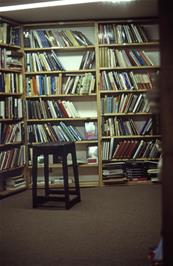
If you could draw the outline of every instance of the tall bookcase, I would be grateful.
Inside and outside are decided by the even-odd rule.
[[[18,144],[15,139],[11,144],[1,143],[1,153],[9,149],[21,148],[22,152],[26,151],[25,155],[19,157],[24,159],[19,168],[26,163],[25,172],[27,179],[27,184],[31,185],[32,152],[30,145],[38,142],[75,141],[77,150],[77,157],[79,165],[80,186],[101,186],[113,183],[124,183],[139,177],[146,178],[141,169],[146,169],[153,162],[157,162],[160,154],[157,147],[160,143],[159,116],[153,114],[148,96],[153,89],[153,82],[159,74],[159,32],[157,20],[142,20],[86,21],[71,22],[35,23],[21,25],[22,31],[22,50],[25,58],[18,60],[23,63],[22,68],[1,68],[1,80],[8,84],[8,76],[14,76],[14,81],[19,80],[20,86],[14,91],[9,91],[9,85],[1,85],[0,102],[13,101],[20,107],[24,102],[24,115],[9,118],[1,115],[1,136],[4,136],[4,124],[11,125],[16,125],[16,132],[20,127],[20,140]],[[63,182],[60,164],[52,158],[52,163],[50,167],[50,178],[52,186],[59,185]],[[1,50],[20,51],[20,43],[7,43],[1,40]],[[40,156],[39,184],[42,184],[43,161]],[[69,167],[72,162],[69,157]],[[7,170],[8,174],[13,170]],[[73,184],[73,178],[69,181]],[[137,171],[132,173],[133,168]],[[21,170],[20,175],[24,175]]]
[[[23,54],[21,48],[21,28],[19,24],[2,18],[0,21],[0,198],[20,190],[26,188],[26,183],[24,171],[25,165],[25,149],[23,131],[24,127],[23,112],[23,87],[22,60]]]
[[[98,125],[97,104],[97,89],[96,60],[96,48],[95,43],[96,35],[94,22],[85,22],[81,23],[77,23],[52,23],[48,24],[24,25],[24,41],[25,63],[26,104],[27,116],[26,121],[27,127],[26,134],[28,143],[44,142],[51,141],[75,141],[77,150],[77,158],[79,165],[80,184],[86,186],[92,186],[99,185],[98,164],[98,159],[88,160],[88,151],[94,148],[97,152],[98,148],[97,125]],[[54,185],[62,182],[61,171],[57,162],[52,161],[51,171],[51,183]],[[28,146],[29,152],[28,168],[31,168],[32,155]],[[42,166],[40,163],[40,175],[41,177]],[[40,185],[43,180],[40,177]],[[29,176],[31,172],[29,169]]]
[[[102,173],[102,179],[104,184],[117,183],[125,183],[130,180],[147,180],[147,169],[157,160],[160,153],[158,147],[160,144],[159,119],[158,115],[153,114],[151,106],[152,104],[148,97],[150,93],[154,88],[154,83],[157,78],[160,64],[159,59],[159,45],[158,24],[153,21],[129,21],[122,21],[98,22],[98,29],[99,57],[99,74],[100,78],[99,87],[100,106],[101,120],[100,137],[102,144],[101,152],[102,162],[102,167],[100,166]]]

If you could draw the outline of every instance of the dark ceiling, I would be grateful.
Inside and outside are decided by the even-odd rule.
[[[50,7],[44,8],[32,9],[17,11],[0,12],[0,16],[3,16],[7,18],[19,21],[24,23],[48,21],[58,21],[83,20],[112,19],[135,18],[154,17],[158,16],[158,0],[132,0],[131,2],[121,3],[116,3],[116,4],[105,2],[98,3],[80,4],[65,6]],[[17,0],[13,0],[9,1],[0,1],[0,7],[10,5],[39,2],[47,2],[44,0],[40,0],[36,1],[30,0],[21,1]]]

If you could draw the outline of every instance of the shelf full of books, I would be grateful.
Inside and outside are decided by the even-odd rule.
[[[23,53],[21,47],[21,28],[19,24],[2,18],[0,20],[0,198],[11,194],[26,188],[26,179],[24,175],[24,170],[26,162],[25,157],[25,145],[23,132],[25,127],[23,109],[24,105],[23,96],[23,86],[22,61]]]
[[[159,114],[154,114],[150,100],[154,85],[153,81],[159,74],[160,63],[159,54],[159,35],[158,22],[153,20],[143,20],[136,20],[59,22],[33,24],[23,24],[23,31],[21,35],[20,25],[1,20],[0,26],[0,157],[2,168],[0,172],[0,188],[3,193],[8,189],[8,193],[17,190],[26,186],[24,168],[27,172],[27,182],[31,184],[32,153],[30,144],[46,142],[69,141],[74,141],[76,145],[79,168],[80,183],[83,187],[116,183],[121,184],[133,180],[138,180],[150,179],[147,173],[152,171],[152,162],[156,164],[160,154],[158,147],[162,144],[159,126]],[[52,159],[50,170],[52,186],[62,185],[62,178],[60,164]],[[39,170],[40,178],[39,184],[42,185],[43,158],[39,158],[40,165]],[[67,159],[70,168],[71,158]],[[24,46],[21,50],[21,42]],[[73,178],[70,182],[73,186]]]
[[[70,23],[50,23],[46,24],[24,25],[24,30],[23,34],[24,42],[24,52],[25,84],[26,92],[25,99],[27,130],[27,143],[33,143],[44,142],[73,141],[76,143],[77,157],[79,168],[80,184],[86,186],[94,186],[99,184],[98,166],[98,139],[97,88],[96,63],[96,50],[95,41],[96,31],[94,22],[76,22]],[[52,161],[51,167],[52,185],[62,184],[62,176],[60,166],[57,162]],[[29,169],[32,161],[32,152],[28,145],[29,157]],[[42,160],[40,157],[40,176],[42,171]],[[59,181],[54,177],[58,170]],[[31,179],[31,171],[29,170],[29,183]],[[70,168],[70,158],[68,158]]]
[[[147,171],[143,171],[146,166],[149,167],[149,164],[144,165],[147,160],[157,161],[160,155],[158,148],[161,144],[161,137],[159,127],[158,118],[153,114],[151,104],[148,97],[153,90],[153,79],[159,75],[159,68],[160,64],[159,55],[159,35],[158,24],[154,22],[140,21],[125,21],[99,22],[98,27],[99,67],[99,90],[100,96],[101,132],[102,152],[101,150],[102,164],[102,179],[104,184],[117,183],[125,183],[132,180],[148,180]],[[138,169],[135,174],[130,176],[129,171],[136,163]],[[140,167],[141,171],[138,171]]]

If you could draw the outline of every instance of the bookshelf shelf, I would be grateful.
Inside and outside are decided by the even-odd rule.
[[[80,181],[80,187],[97,187],[99,186],[99,182],[97,181]],[[50,184],[50,188],[53,188],[62,187],[62,180],[60,184]],[[42,189],[44,188],[43,184],[38,184],[38,188]],[[73,183],[68,185],[70,186],[68,187],[73,187]],[[31,185],[28,187],[31,188]]]
[[[80,145],[79,144],[81,145],[82,144],[86,145],[84,144],[98,144],[98,140],[82,140],[80,141],[75,141],[76,145]],[[36,144],[40,143],[38,142],[32,142],[33,145]]]
[[[95,49],[95,46],[93,45],[89,45],[85,46],[77,46],[73,47],[75,46],[71,47],[54,47],[56,46],[47,48],[46,47],[38,48],[24,48],[25,53],[26,52],[39,51],[49,51],[53,50],[64,51],[77,51],[82,50],[80,51],[91,49]]]
[[[0,43],[0,47],[6,48],[10,49],[19,50],[22,48],[20,46],[7,44],[5,43]]]
[[[160,69],[160,65],[155,65],[157,66],[138,66],[122,67],[100,67],[100,70],[103,70],[101,71],[106,70],[104,71],[113,70],[119,71],[126,70],[124,71],[135,70],[150,70],[150,69],[154,70],[158,70]]]
[[[14,123],[18,122],[23,121],[23,118],[14,118],[16,119],[11,118],[9,119],[0,119],[0,122],[10,123],[8,122]]]
[[[97,70],[95,69],[83,69],[85,70],[81,69],[77,69],[79,70],[74,69],[74,70],[57,71],[41,71],[29,72],[25,72],[25,75],[35,75],[48,74],[52,74],[50,75],[57,74],[65,74],[72,73],[74,74],[77,73],[75,74],[80,73],[94,72]]]
[[[72,121],[70,122],[75,121],[90,121],[97,120],[97,117],[93,117],[89,118],[88,117],[84,118],[86,117],[82,117],[80,118],[61,118],[51,119],[53,118],[47,119],[38,119],[40,120],[36,119],[28,119],[27,122],[30,123],[45,123],[49,122],[64,121]]]
[[[127,138],[132,139],[147,139],[151,138],[152,139],[157,138],[161,138],[161,135],[122,135],[120,136],[102,136],[103,141],[104,140],[112,138],[117,139],[129,139]]]
[[[12,195],[16,193],[21,192],[27,189],[27,188],[26,184],[25,186],[19,188],[11,189],[3,191],[0,192],[0,199],[6,197],[10,195]]]
[[[139,89],[137,90],[116,90],[118,91],[110,90],[111,91],[106,90],[102,90],[101,89],[100,94],[104,96],[105,95],[114,94],[129,93],[133,93],[131,92],[136,93],[143,93],[149,91],[145,89]]]
[[[40,98],[47,99],[51,98],[49,99],[54,98],[52,99],[61,98],[66,98],[70,99],[70,98],[74,99],[75,98],[80,100],[78,101],[84,100],[82,99],[86,100],[86,98],[90,99],[92,98],[96,98],[97,94],[96,96],[96,93],[92,93],[94,94],[81,95],[77,94],[67,94],[51,95],[40,95],[30,96],[26,96],[26,99],[34,99],[38,98],[38,99]]]
[[[3,72],[12,73],[10,72],[15,73],[21,73],[21,70],[20,69],[12,68],[7,68],[9,69],[4,68],[0,68],[0,72]]]
[[[117,43],[111,44],[99,44],[99,47],[117,47],[115,48],[119,47],[117,48],[132,47],[147,47],[151,48],[152,47],[157,47],[157,49],[159,45],[159,41],[157,41],[153,42],[139,43],[130,43],[116,44]]]
[[[98,167],[98,164],[94,163],[90,164],[92,163],[78,163],[78,167],[81,168],[89,168]],[[51,165],[50,163],[49,167],[50,169],[55,168],[61,168],[61,165],[59,164],[53,164]],[[44,165],[40,165],[42,164],[38,165],[38,168],[44,168]],[[31,165],[28,166],[31,170],[32,166]],[[72,164],[67,165],[70,167],[71,165]]]
[[[4,93],[6,92],[2,93],[4,92],[0,92],[0,97],[8,97],[11,96],[20,97],[23,95],[20,93]]]
[[[124,117],[131,116],[150,116],[154,114],[150,113],[138,112],[140,113],[110,113],[102,114],[103,117],[120,116],[126,116]]]
[[[156,161],[160,160],[157,158],[153,158],[149,157],[151,158],[141,157],[139,158],[134,158],[136,159],[130,158],[132,159],[127,158],[119,159],[105,160],[104,159],[104,163],[115,162],[119,162],[124,161],[122,162],[127,161]]]
[[[0,148],[4,148],[10,146],[8,147],[16,146],[14,147],[24,144],[23,142],[13,142],[7,143],[7,142],[4,144],[0,144]]]

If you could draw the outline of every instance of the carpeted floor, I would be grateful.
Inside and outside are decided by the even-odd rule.
[[[148,248],[158,242],[161,223],[161,192],[160,185],[136,185],[132,186],[120,186],[101,188],[93,188],[81,189],[82,201],[69,210],[63,210],[50,208],[32,209],[31,195],[31,191],[27,191],[4,199],[0,201],[0,265],[5,266],[106,266],[148,266],[149,264],[147,257]]]

